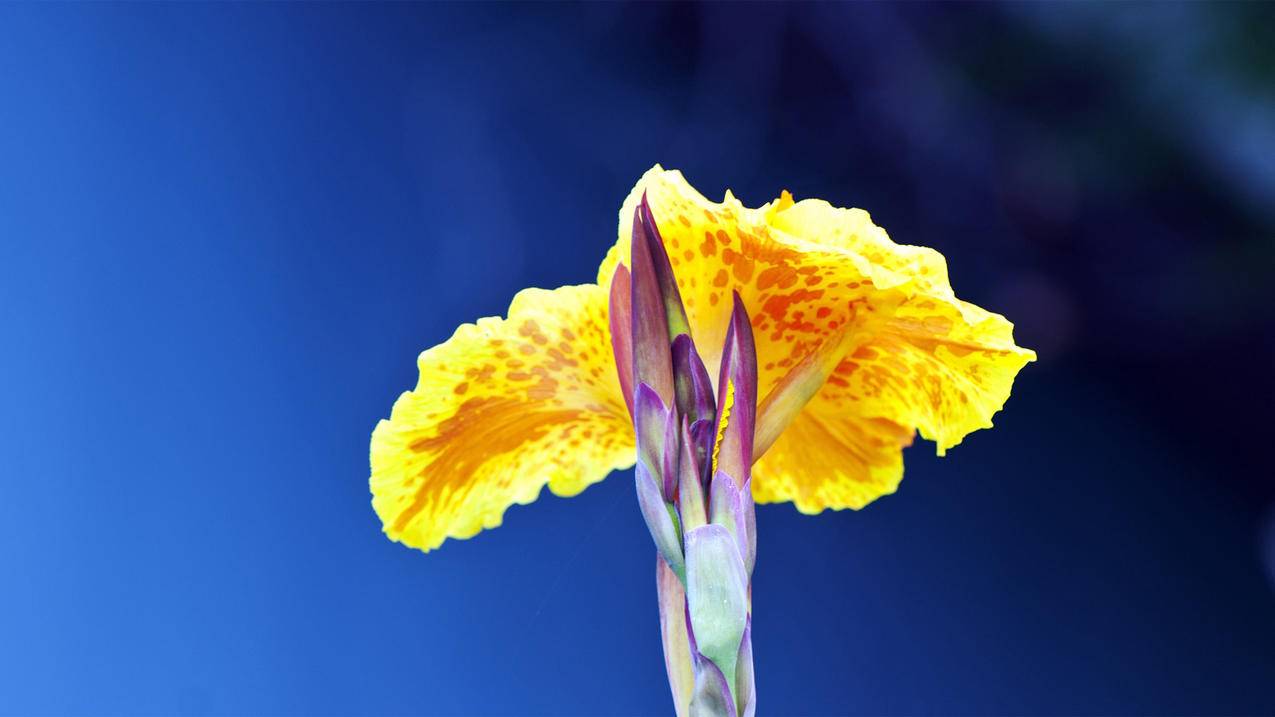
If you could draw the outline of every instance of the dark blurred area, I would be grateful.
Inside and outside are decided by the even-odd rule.
[[[778,180],[798,194],[866,208],[900,242],[935,246],[948,257],[958,294],[1011,316],[1022,344],[1038,349],[1042,362],[1028,372],[1083,373],[1144,410],[1144,430],[1218,463],[1208,481],[1258,510],[1275,495],[1273,472],[1260,470],[1269,420],[1261,415],[1275,394],[1275,34],[1270,4],[913,4],[734,7],[633,8],[623,14],[607,48],[622,47],[617,74],[665,57],[649,78],[651,93],[673,91],[682,129],[668,152],[695,164],[685,169],[711,192],[726,184],[756,204],[770,197]]]
[[[614,237],[618,204],[652,163],[679,169],[712,200],[728,189],[754,207],[781,191],[867,209],[896,242],[932,246],[946,255],[956,294],[1013,320],[1019,344],[1037,350],[996,423],[939,460],[925,441],[909,449],[901,491],[860,511],[801,516],[788,505],[760,507],[753,633],[761,714],[1275,714],[1275,475],[1267,460],[1275,382],[1275,4],[1219,3],[376,5],[6,5],[0,15],[0,308],[10,397],[0,405],[0,575],[0,714],[655,714],[670,706],[658,644],[649,538],[635,507],[631,475],[615,475],[577,497],[512,508],[501,528],[424,556],[384,540],[367,496],[367,437],[398,394],[416,383],[415,355],[478,316],[502,314],[517,289],[589,282]]]

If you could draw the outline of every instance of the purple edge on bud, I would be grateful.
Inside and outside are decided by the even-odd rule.
[[[695,659],[695,682],[692,703],[695,707],[691,710],[696,717],[700,715],[725,716],[733,717],[738,714],[729,684],[722,672],[712,661],[697,653]]]
[[[738,293],[733,291],[733,308],[720,366],[717,403],[717,435],[721,436],[715,469],[723,472],[740,482],[748,480],[752,463],[753,441],[756,414],[757,366],[753,335],[747,312]],[[729,413],[724,415],[729,392],[732,402]]]
[[[634,411],[634,423],[639,463],[644,463],[649,471],[654,475],[659,475],[662,469],[666,432],[666,425],[671,412],[654,388],[644,382],[638,386],[635,396]]]
[[[676,401],[678,410],[693,422],[700,420],[711,420],[715,415],[715,404],[710,377],[689,335],[680,333],[672,342],[672,358],[675,381]]]
[[[662,465],[663,486],[663,494],[666,501],[670,503],[675,501],[677,494],[679,479],[679,469],[681,461],[680,436],[676,410],[671,409],[667,411],[664,429]]]
[[[691,424],[690,429],[691,440],[699,466],[702,484],[707,488],[713,443],[715,436],[713,421],[706,419],[701,419]]]
[[[755,683],[751,642],[751,614],[747,619],[736,667],[736,696],[738,704],[740,717],[754,717],[756,710]]]
[[[702,472],[700,460],[696,456],[690,429],[687,419],[683,418],[680,446],[681,456],[679,476],[678,501],[683,530],[686,533],[707,523],[707,509],[701,476]]]
[[[613,276],[610,290],[608,320],[618,378],[625,403],[631,417],[634,416],[633,350],[632,345],[633,336],[631,306],[631,276],[627,267],[622,264],[617,267]]]
[[[634,224],[635,230],[633,239],[637,240],[637,228],[640,222],[643,229],[642,238],[646,246],[658,284],[658,292],[663,301],[664,310],[670,338],[690,333],[689,325],[680,293],[665,246],[652,212],[645,191],[640,204],[635,213]]]
[[[655,478],[640,461],[635,468],[635,482],[640,509],[659,553],[679,577],[685,579],[685,565],[679,527],[675,521],[675,516],[669,504],[665,502]]]
[[[631,310],[633,373],[635,383],[644,383],[652,387],[665,405],[673,405],[674,392],[670,350],[670,335],[660,286],[651,251],[652,242],[642,220],[640,209],[634,217],[631,241]]]

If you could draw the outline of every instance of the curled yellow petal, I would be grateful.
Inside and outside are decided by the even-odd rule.
[[[922,436],[935,442],[940,456],[974,430],[991,427],[991,416],[1003,407],[1019,369],[1036,358],[1034,352],[1014,345],[1011,323],[1003,317],[956,298],[949,283],[945,259],[936,250],[896,244],[861,210],[835,208],[820,200],[804,200],[772,214],[771,225],[791,235],[832,245],[867,258],[873,266],[889,273],[897,303],[879,317],[872,330],[864,332],[857,348],[839,365],[819,398],[861,416],[882,418],[919,429]]]
[[[709,202],[677,172],[655,167],[644,175],[621,209],[619,240],[599,269],[602,282],[627,255],[633,210],[645,192],[665,241],[695,341],[713,378],[731,309],[730,292],[737,291],[748,308],[755,334],[762,406],[775,386],[793,385],[789,372],[801,368],[820,347],[835,345],[846,354],[797,417],[785,417],[786,428],[754,468],[754,494],[758,501],[792,500],[805,512],[862,505],[895,489],[902,475],[901,451],[917,429],[943,452],[975,429],[991,426],[991,417],[1007,400],[1015,375],[1035,354],[1013,344],[1011,324],[1003,318],[954,297],[943,257],[931,249],[896,244],[861,210],[835,208],[819,199],[796,202],[786,191],[775,201],[756,209],[746,208],[728,192],[722,202]]]
[[[371,454],[373,505],[389,538],[426,551],[438,547],[446,537],[467,538],[483,529],[498,526],[508,506],[533,502],[545,484],[557,495],[571,496],[615,470],[633,465],[635,453],[632,432],[610,352],[606,290],[596,285],[562,287],[553,291],[527,289],[516,295],[506,318],[485,318],[459,327],[451,339],[420,354],[420,378],[415,390],[400,395],[389,419],[380,421],[372,435]]]

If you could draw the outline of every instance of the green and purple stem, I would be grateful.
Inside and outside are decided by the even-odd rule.
[[[757,419],[757,365],[751,325],[741,299],[735,294],[718,376],[716,396],[707,370],[696,349],[670,262],[645,195],[634,215],[630,269],[620,267],[612,283],[610,315],[614,351],[621,384],[633,416],[638,449],[635,477],[639,506],[657,548],[657,588],[666,665],[678,716],[751,717],[756,710],[751,643],[751,577],[756,555],[756,529],[751,477]]]

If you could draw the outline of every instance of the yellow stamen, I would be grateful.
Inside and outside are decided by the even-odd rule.
[[[711,468],[711,473],[715,475],[717,470],[720,448],[723,441],[724,435],[729,423],[734,400],[735,388],[732,380],[727,379],[727,384],[725,389],[724,406],[720,418],[718,430],[716,434],[712,453]]]

